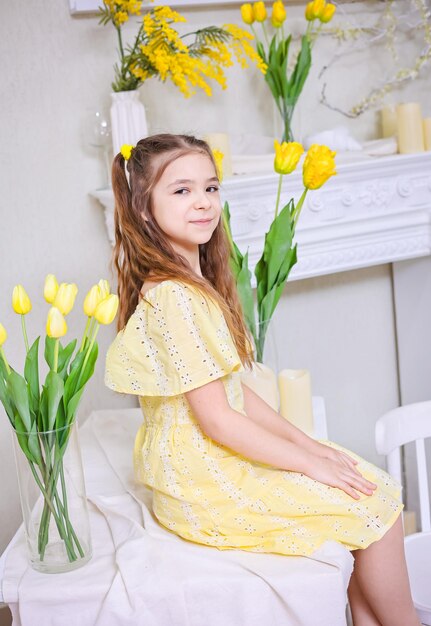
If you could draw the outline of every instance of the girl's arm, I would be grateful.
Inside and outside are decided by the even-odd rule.
[[[250,459],[274,466],[275,468],[303,473],[325,484],[340,488],[357,500],[360,497],[355,490],[356,489],[370,496],[375,485],[364,479],[356,469],[349,468],[339,460],[318,456],[294,443],[268,430],[248,417],[230,407],[222,381],[219,379],[185,393],[193,413],[202,429],[208,437]]]
[[[244,400],[244,406],[247,416],[255,422],[280,437],[292,442],[313,454],[336,460],[340,460],[348,466],[353,467],[357,464],[356,460],[340,451],[325,445],[315,440],[296,427],[274,410],[259,396],[246,385],[242,384]]]
[[[288,421],[273,409],[258,395],[247,385],[242,384],[244,400],[244,406],[246,414],[250,418],[256,423],[280,437],[292,442],[310,452],[318,455],[321,451],[322,445],[307,435]]]

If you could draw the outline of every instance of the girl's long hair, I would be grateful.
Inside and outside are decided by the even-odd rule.
[[[229,265],[230,249],[221,218],[208,243],[199,245],[200,264],[203,277],[196,275],[185,258],[176,252],[155,220],[152,213],[152,191],[168,165],[178,157],[193,153],[206,154],[216,168],[212,153],[207,143],[194,137],[185,135],[159,134],[140,140],[134,148],[127,162],[129,182],[125,171],[125,159],[121,153],[117,154],[113,162],[112,181],[115,203],[115,243],[113,260],[118,276],[119,313],[118,329],[123,329],[139,302],[142,286],[147,279],[157,282],[170,279],[193,285],[220,305],[243,366],[251,366],[252,358],[250,336],[246,327],[232,272]]]

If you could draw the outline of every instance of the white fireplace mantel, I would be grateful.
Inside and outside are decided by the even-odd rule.
[[[337,165],[338,174],[325,184],[320,190],[308,192],[297,228],[298,262],[291,271],[289,281],[419,257],[431,254],[431,152],[421,154],[380,157]],[[243,253],[249,248],[250,268],[254,267],[262,251],[264,234],[268,229],[274,214],[278,176],[273,173],[248,176],[235,176],[223,182],[223,199],[229,201],[234,239]],[[113,223],[114,201],[111,189],[94,191],[91,195],[104,205],[109,239],[113,242]],[[298,199],[303,189],[300,171],[284,178],[281,200],[286,203],[292,195]]]

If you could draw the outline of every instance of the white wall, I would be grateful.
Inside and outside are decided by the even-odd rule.
[[[41,296],[45,274],[53,271],[61,280],[78,282],[81,299],[93,282],[108,274],[110,254],[100,206],[87,195],[103,183],[103,169],[94,150],[87,146],[82,131],[87,113],[108,102],[115,45],[113,29],[99,27],[97,17],[71,18],[67,1],[30,3],[18,0],[4,7],[0,23],[1,95],[0,137],[1,183],[0,319],[11,336],[5,347],[10,361],[19,369],[24,355],[18,319],[10,310],[10,297],[14,284],[23,282],[33,299],[35,308],[27,320],[30,338],[43,331],[47,308]],[[282,366],[310,368],[314,392],[326,397],[330,437],[379,463],[373,448],[373,426],[378,414],[398,404],[398,395],[390,268],[380,267],[294,283],[287,287],[274,322],[282,344]],[[198,132],[221,131],[272,135],[273,131],[272,106],[263,81],[256,71],[245,72],[235,68],[230,71],[230,89],[223,93],[216,88],[212,100],[200,95],[186,101],[172,86],[150,81],[142,89],[152,131]],[[0,410],[0,494],[0,551],[21,522],[7,417]],[[133,404],[133,400],[113,395],[103,386],[103,356],[114,335],[114,327],[100,331],[101,357],[80,409],[81,420],[93,409]],[[302,134],[345,121],[319,104],[312,76],[301,101],[299,120]],[[238,21],[238,9],[219,10],[189,12],[191,25]],[[374,136],[376,114],[372,112],[348,125],[361,140]],[[340,74],[338,92],[342,104],[356,78],[349,66]],[[402,94],[409,99],[420,98],[425,106],[425,91],[421,80]],[[71,315],[70,336],[81,331],[83,319],[78,310]],[[361,57],[365,66],[380,61],[368,50]],[[318,71],[318,49],[313,75]],[[349,10],[361,10],[360,3]]]

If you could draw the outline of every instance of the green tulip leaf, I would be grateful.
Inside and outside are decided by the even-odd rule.
[[[76,339],[72,341],[64,348],[61,347],[59,351],[58,366],[57,370],[63,379],[65,378],[69,364],[76,346],[77,342]]]
[[[76,390],[76,387],[85,356],[86,353],[84,352],[78,352],[72,362],[70,372],[68,376],[65,381],[64,393],[64,397],[63,401],[65,410],[67,414],[67,406],[70,399],[74,394]]]
[[[295,67],[290,80],[290,87],[292,95],[295,99],[295,103],[300,95],[310,70],[311,64],[311,53],[310,44],[305,34],[302,38],[301,49],[296,62]]]
[[[49,430],[48,410],[48,392],[47,388],[43,385],[42,392],[40,398],[38,420],[38,427],[39,431],[43,432]]]
[[[2,403],[8,417],[13,427],[15,426],[14,407],[7,390],[7,386],[5,381],[0,374],[0,400]]]
[[[56,419],[59,405],[63,397],[64,391],[64,382],[60,375],[56,372],[50,370],[45,381],[45,387],[47,391],[47,430],[54,430],[56,427]]]
[[[8,377],[7,384],[7,390],[10,395],[18,413],[24,425],[26,432],[30,432],[31,426],[31,421],[27,383],[23,377],[13,370]]]
[[[84,386],[74,394],[68,403],[67,407],[66,416],[67,423],[70,424],[72,423],[76,415],[76,413],[80,400],[84,390]]]
[[[246,323],[254,339],[256,338],[256,333],[253,293],[251,283],[251,277],[252,275],[248,265],[248,252],[243,256],[243,261],[241,269],[237,277],[237,287]]]
[[[95,365],[98,355],[98,344],[95,342],[92,347],[89,357],[85,366],[82,371],[79,381],[79,387],[75,390],[77,391],[83,387],[88,381],[94,373]]]
[[[39,409],[39,398],[40,394],[39,383],[39,376],[38,355],[40,336],[34,342],[27,354],[26,357],[24,369],[24,375],[30,391],[31,407],[32,412],[36,415]]]
[[[14,419],[15,425],[15,433],[17,437],[20,446],[23,452],[29,461],[33,463],[36,462],[35,459],[29,449],[28,442],[28,432],[25,425],[22,420],[18,412],[17,412]]]
[[[43,460],[42,455],[40,448],[40,444],[37,432],[37,428],[36,423],[33,423],[30,432],[28,436],[28,448],[34,460],[38,465],[42,465]]]
[[[47,335],[45,339],[45,349],[44,354],[45,360],[48,365],[50,369],[54,369],[54,357],[55,345],[56,339],[52,338]]]

